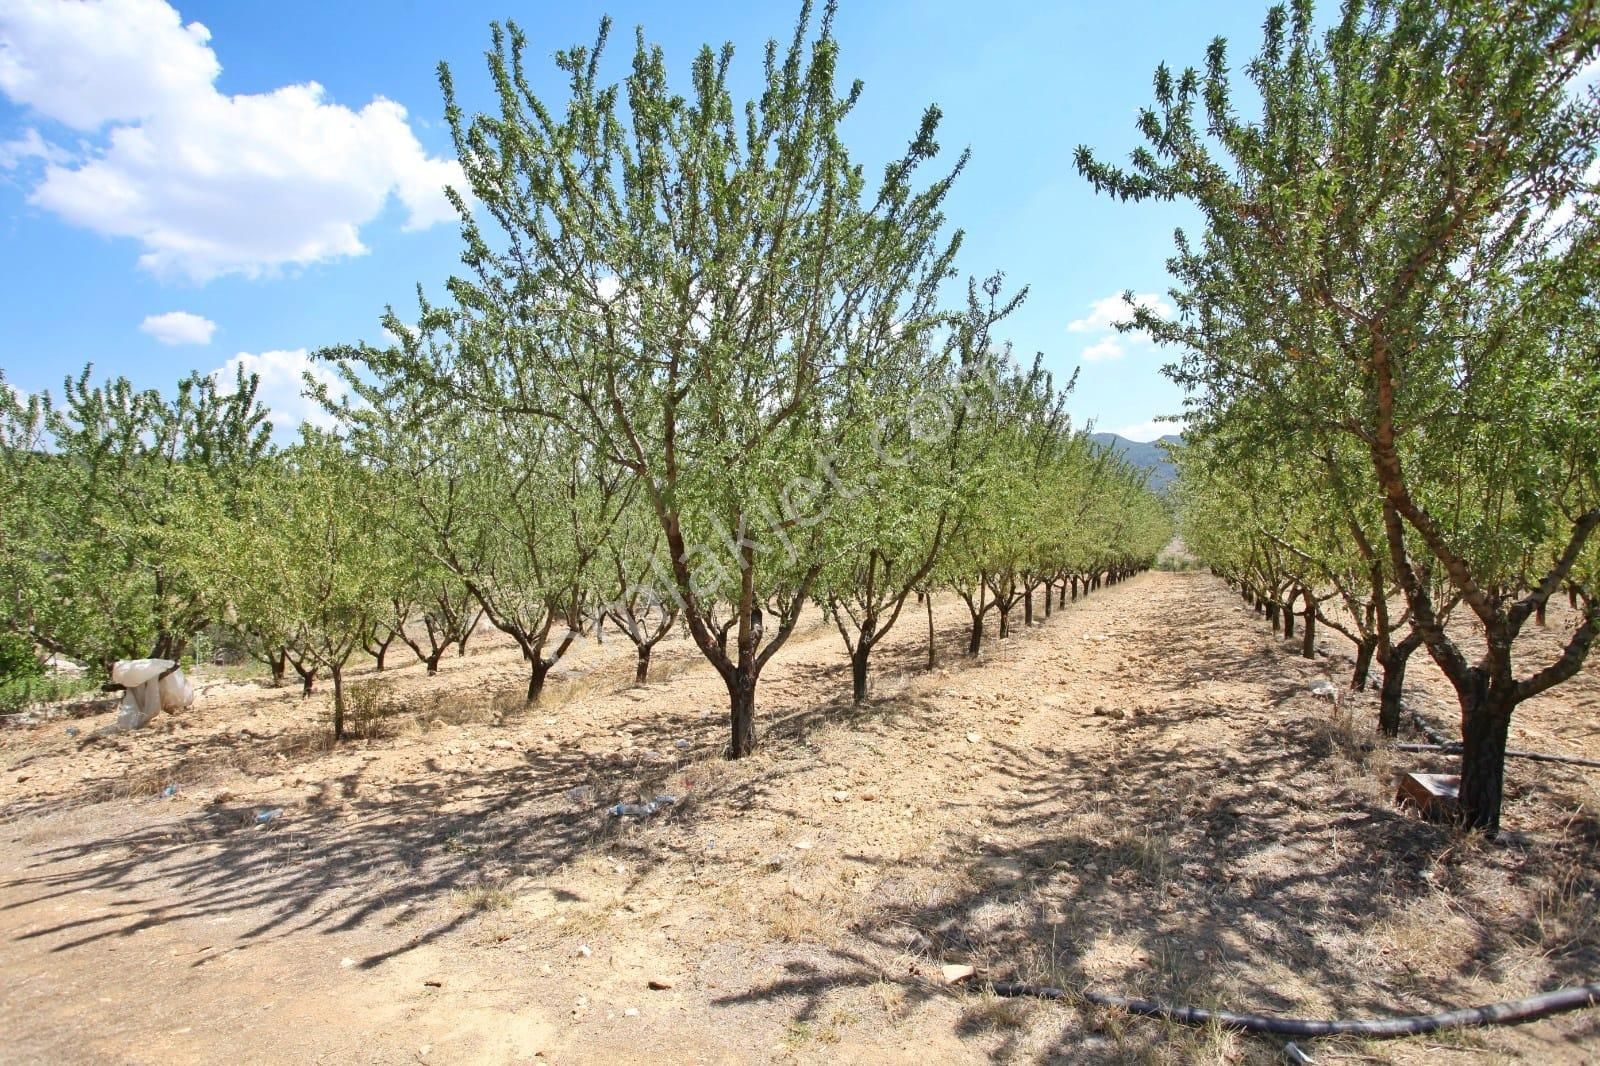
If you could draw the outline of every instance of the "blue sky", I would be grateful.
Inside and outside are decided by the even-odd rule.
[[[383,305],[410,308],[418,282],[436,296],[459,260],[457,227],[437,191],[452,166],[434,67],[449,61],[465,108],[492,106],[483,60],[492,18],[514,17],[527,30],[538,91],[562,99],[550,52],[591,38],[602,13],[617,23],[605,68],[618,77],[626,69],[636,24],[663,48],[678,84],[699,44],[734,42],[738,83],[754,86],[765,40],[790,33],[797,3],[667,3],[660,0],[495,4],[90,0],[0,0],[0,367],[15,387],[52,390],[86,362],[141,385],[168,388],[187,369],[210,371],[238,360],[263,374],[265,396],[286,423],[310,409],[296,398],[304,351],[357,338],[379,341]],[[960,269],[981,275],[1000,269],[1032,295],[1003,331],[1024,355],[1041,350],[1060,378],[1082,366],[1073,413],[1145,440],[1165,430],[1149,420],[1180,409],[1179,393],[1157,372],[1163,357],[1146,343],[1108,330],[1109,299],[1124,291],[1164,294],[1173,227],[1192,221],[1181,207],[1120,204],[1095,196],[1071,165],[1079,142],[1120,158],[1138,142],[1133,123],[1157,63],[1199,64],[1211,36],[1227,36],[1236,68],[1255,49],[1265,4],[1063,3],[843,0],[837,24],[843,78],[862,78],[866,91],[845,132],[854,156],[873,169],[904,145],[929,102],[944,109],[941,141],[948,155],[970,146],[973,159],[949,200],[948,217],[967,232]]]

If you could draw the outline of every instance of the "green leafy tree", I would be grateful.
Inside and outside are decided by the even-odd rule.
[[[533,92],[524,67],[525,38],[518,26],[496,27],[489,62],[499,111],[469,119],[458,105],[449,69],[440,73],[457,152],[481,215],[461,207],[469,277],[451,280],[451,295],[479,324],[484,342],[454,348],[442,362],[397,349],[367,360],[375,369],[418,378],[462,404],[502,414],[513,437],[545,432],[537,424],[556,421],[633,479],[662,532],[673,596],[696,643],[729,691],[732,757],[755,749],[755,693],[760,672],[791,634],[824,563],[820,517],[849,472],[828,466],[829,444],[847,435],[851,378],[876,335],[920,327],[917,318],[949,271],[957,242],[943,238],[942,203],[959,166],[919,190],[915,173],[937,153],[938,110],[930,108],[906,151],[887,166],[874,193],[838,135],[861,90],[859,83],[838,94],[831,4],[815,27],[806,4],[788,47],[768,45],[760,95],[741,107],[729,87],[732,47],[702,49],[691,66],[688,95],[670,89],[662,53],[639,39],[630,73],[621,85],[603,83],[598,70],[609,23],[595,44],[556,53],[571,90],[564,106],[550,107]]]
[[[1246,69],[1262,103],[1258,118],[1237,110],[1223,42],[1212,45],[1204,72],[1157,70],[1154,105],[1138,119],[1147,143],[1122,170],[1080,148],[1078,167],[1097,188],[1123,199],[1185,199],[1201,209],[1206,227],[1199,243],[1180,235],[1173,261],[1179,316],[1168,322],[1140,309],[1132,324],[1186,350],[1170,373],[1191,389],[1197,427],[1239,420],[1307,439],[1346,438],[1366,454],[1360,490],[1380,499],[1384,550],[1423,644],[1457,691],[1464,737],[1459,805],[1466,824],[1493,833],[1499,830],[1506,736],[1516,706],[1575,675],[1600,629],[1592,559],[1600,502],[1595,483],[1600,360],[1596,360],[1595,189],[1586,176],[1600,143],[1600,98],[1570,87],[1600,45],[1600,21],[1591,5],[1549,0],[1348,3],[1329,32],[1316,33],[1308,0],[1269,12],[1262,51]],[[1565,584],[1581,614],[1561,653],[1546,662],[1516,663],[1523,628]],[[1431,575],[1443,575],[1483,636],[1481,654],[1447,631]]]
[[[372,547],[382,506],[379,481],[339,437],[303,424],[299,441],[256,470],[251,480],[248,504],[232,532],[230,557],[235,611],[256,619],[260,632],[281,634],[285,650],[310,691],[310,679],[324,671],[333,681],[333,728],[336,739],[346,738],[345,670],[370,630],[373,618],[388,607],[389,569],[374,563]]]
[[[857,704],[866,698],[871,653],[896,624],[908,600],[926,585],[963,513],[962,469],[970,412],[961,384],[988,350],[992,328],[1023,302],[1026,290],[1001,299],[1002,276],[994,274],[981,285],[969,281],[967,310],[951,319],[941,342],[904,330],[869,333],[865,341],[878,347],[859,356],[846,401],[851,410],[835,450],[859,458],[848,466],[855,481],[840,487],[847,499],[836,502],[828,516],[823,550],[826,560],[814,593],[841,635],[852,665],[852,695]],[[931,306],[917,317],[933,325]]]
[[[17,576],[7,607],[14,625],[43,647],[106,667],[114,660],[145,655],[176,660],[192,635],[209,625],[217,611],[218,524],[236,508],[242,486],[268,448],[266,410],[255,400],[256,378],[240,373],[230,393],[197,373],[182,380],[170,401],[154,390],[137,390],[123,377],[92,386],[88,367],[79,376],[66,379],[59,407],[47,395],[31,399],[25,408],[7,395],[7,467],[16,472],[22,496],[7,534],[18,539]]]

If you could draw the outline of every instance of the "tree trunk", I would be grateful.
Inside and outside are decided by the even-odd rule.
[[[1537,605],[1535,611],[1535,620],[1537,625],[1541,627],[1547,626],[1546,619],[1547,601],[1540,601]]]
[[[932,598],[931,592],[925,597],[925,601],[928,627],[928,653],[927,658],[928,668],[930,672],[936,667],[936,648]]]
[[[334,735],[336,740],[345,740],[345,706],[342,682],[342,667],[336,666],[331,668],[334,691]]]
[[[851,656],[852,678],[852,698],[855,705],[864,702],[867,694],[868,672],[871,645],[866,639],[859,639],[856,648]]]
[[[1375,637],[1367,637],[1357,647],[1356,658],[1350,686],[1353,691],[1364,691],[1368,682],[1372,662],[1377,642]]]
[[[1067,581],[1063,579],[1058,590],[1057,607],[1065,607],[1067,600]]]
[[[1043,604],[1045,619],[1051,618],[1052,610],[1053,589],[1051,583],[1045,583],[1044,588]]]
[[[1293,610],[1293,598],[1281,604],[1280,611],[1283,629],[1282,634],[1284,639],[1292,639],[1295,634],[1295,614]]]
[[[387,651],[390,645],[391,641],[385,641],[377,645],[378,650],[375,656],[375,671],[380,672],[384,671]]]
[[[476,630],[484,615],[484,611],[480,608],[473,618],[471,622],[467,625],[456,643],[458,657],[464,657],[467,644],[469,639]]]
[[[1024,601],[1024,620],[1025,626],[1032,626],[1033,622],[1033,615],[1034,601],[1032,589],[1028,589],[1025,594]]]
[[[271,654],[266,655],[266,661],[270,674],[272,687],[279,687],[283,682],[287,666],[287,654],[285,650],[280,648],[275,655]]]
[[[438,666],[441,658],[449,643],[438,646],[433,650],[429,656],[425,659],[426,671],[427,676],[435,676],[438,671]]]
[[[1079,597],[1079,579],[1077,575],[1071,576],[1071,599],[1074,603]]]
[[[1272,599],[1268,599],[1265,605],[1265,611],[1268,622],[1270,623],[1274,632],[1279,631],[1279,607],[1276,601]]]
[[[983,615],[981,613],[974,616],[972,620],[968,648],[968,654],[972,656],[978,655],[981,649],[984,629]]]
[[[1315,659],[1316,610],[1315,601],[1309,593],[1304,593],[1304,600],[1302,657],[1306,659]]]
[[[1009,634],[1009,610],[1001,609],[999,612],[999,626],[998,635],[1001,640],[1006,639]]]
[[[1393,737],[1398,736],[1400,730],[1404,684],[1409,658],[1416,645],[1407,641],[1391,648],[1381,660],[1383,671],[1380,693],[1379,729],[1386,736]]]
[[[647,644],[641,644],[637,646],[635,679],[635,684],[645,684],[647,680],[650,661],[653,645]]]
[[[1505,753],[1510,722],[1514,705],[1505,693],[1485,689],[1467,695],[1463,702],[1462,725],[1463,745],[1458,799],[1461,821],[1468,828],[1485,831],[1491,839],[1498,833],[1504,780]]]
[[[150,657],[175,661],[179,661],[187,642],[163,630],[159,632]]]
[[[534,660],[530,669],[530,675],[527,689],[526,702],[530,704],[536,702],[540,695],[550,667],[544,659],[541,657]]]
[[[754,678],[748,677],[739,671],[735,671],[735,678],[729,682],[731,735],[730,758],[736,759],[748,756],[755,751],[755,735],[754,720],[756,687]]]
[[[316,667],[313,665],[308,668],[302,667],[300,663],[290,659],[290,664],[302,681],[302,697],[308,697],[312,694],[314,681],[316,676]]]

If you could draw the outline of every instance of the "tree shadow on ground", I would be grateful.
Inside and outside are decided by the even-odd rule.
[[[879,868],[876,906],[851,926],[852,941],[806,969],[716,1001],[722,1006],[781,1000],[799,1020],[817,1018],[836,989],[894,981],[916,1005],[950,993],[937,976],[940,963],[969,963],[987,980],[1021,980],[1209,1007],[1347,1017],[1469,1005],[1482,981],[1517,987],[1533,960],[1542,959],[1541,988],[1589,981],[1600,966],[1596,825],[1578,781],[1540,775],[1513,782],[1509,800],[1555,827],[1537,839],[1493,846],[1418,819],[1392,803],[1388,764],[1362,769],[1370,745],[1294,678],[1317,665],[1291,666],[1271,650],[1243,651],[1173,678],[1169,704],[1104,723],[1107,743],[1093,752],[1009,747],[995,769],[1010,780],[1009,796],[1001,805],[949,800],[971,816],[973,828],[922,861],[946,874],[946,891],[931,893],[922,882],[899,885],[900,866],[863,853],[849,858]],[[1223,710],[1195,690],[1218,675],[1259,685],[1270,697],[1253,711]],[[1533,878],[1555,884],[1558,892],[1531,910],[1505,906],[1504,885]],[[1088,1030],[1104,1028],[1103,1011],[1078,1009],[1054,1052],[1075,1055]],[[1011,1026],[990,1054],[1001,1059],[1020,1050],[1026,1026]],[[1210,717],[1219,721],[1216,738],[1184,739],[1176,728]],[[965,1031],[991,1030],[988,1006],[973,1000],[962,1023]],[[1171,1027],[1146,1022],[1126,1039],[1165,1040]],[[1173,619],[1177,626],[1207,624],[1198,616]]]

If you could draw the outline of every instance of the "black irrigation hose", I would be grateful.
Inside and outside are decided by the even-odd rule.
[[[1404,743],[1395,745],[1396,750],[1411,752],[1438,752],[1444,754],[1460,754],[1463,745],[1457,741],[1452,741],[1438,731],[1414,708],[1406,707],[1414,723],[1428,737],[1429,745]],[[1505,750],[1505,757],[1526,759],[1536,761],[1600,768],[1600,759],[1518,750]]]
[[[1588,767],[1600,768],[1600,759],[1589,758],[1556,754],[1509,749],[1504,752],[1506,758],[1518,758],[1542,762],[1566,764]],[[1432,752],[1444,754],[1460,754],[1462,750],[1461,743],[1428,744],[1402,743],[1394,745],[1395,750],[1407,752]]]
[[[1437,730],[1415,709],[1411,707],[1405,707],[1413,721],[1418,728],[1428,739],[1433,745],[1447,746],[1452,743],[1446,736]]]
[[[991,986],[995,994],[1006,997],[1032,997],[1053,1000],[1081,1000],[1095,1005],[1120,1009],[1136,1015],[1199,1026],[1215,1023],[1229,1029],[1293,1036],[1314,1037],[1345,1035],[1378,1038],[1404,1036],[1472,1026],[1518,1024],[1569,1011],[1600,1005],[1600,982],[1564,988],[1517,1000],[1433,1014],[1373,1019],[1305,1019],[1232,1012],[1168,1004],[1089,991],[1074,993],[1055,987],[1013,982],[995,982]]]

